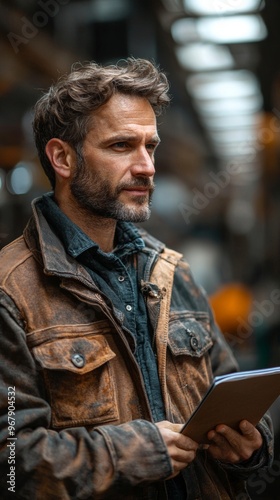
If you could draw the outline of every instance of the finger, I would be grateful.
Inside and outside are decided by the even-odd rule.
[[[241,433],[227,426],[223,425],[218,425],[215,430],[220,438],[220,446],[227,450],[226,453],[227,460],[236,462],[242,460],[243,460],[249,456],[252,453],[250,448],[247,444],[244,437]],[[223,439],[225,444],[227,442],[227,447],[222,445]]]
[[[178,454],[178,449],[177,452],[171,456],[170,457],[173,472],[171,477],[175,477],[179,472],[185,468],[194,460],[195,456],[195,452],[190,452],[182,453],[182,449],[180,454],[179,452]]]
[[[224,448],[229,446],[229,444],[226,438],[223,434],[223,432],[222,428],[220,432],[219,433],[216,429],[211,431],[208,434],[208,438],[211,442],[212,446],[214,443],[217,447],[221,448]]]
[[[242,421],[241,429],[243,427],[245,432],[249,434],[241,434],[241,432],[236,431],[225,425],[218,425],[213,432],[212,430],[208,435],[213,445],[209,450],[212,456],[223,461],[234,463],[247,460],[251,457],[253,452],[261,447],[263,440],[261,435],[258,430],[247,421]]]
[[[213,430],[208,433],[208,437],[210,444],[208,450],[212,457],[219,460],[230,463],[235,463],[239,461],[239,454],[235,450],[230,444],[224,435]]]
[[[247,420],[243,420],[242,422],[241,420],[239,427],[241,432],[243,436],[247,438],[251,441],[254,441],[259,434],[261,441],[262,439],[261,435],[256,427],[248,421]]]
[[[241,435],[240,433],[230,427],[223,425],[218,425],[215,429],[216,434],[222,439],[227,441],[231,447],[235,448],[236,449],[240,447]]]
[[[175,448],[172,454],[172,459],[178,462],[187,464],[193,461],[196,455],[196,451],[194,450],[187,450],[180,448]]]
[[[181,434],[179,434],[176,442],[177,446],[185,450],[190,450],[196,452],[199,446],[199,444],[188,437]]]
[[[176,466],[173,461],[181,463],[181,468],[185,466],[190,462],[194,460],[198,444],[186,436],[182,434],[170,429],[168,425],[164,422],[157,424],[160,431],[162,437],[166,445],[172,464],[176,472]]]
[[[245,454],[249,453],[261,447],[263,442],[263,439],[260,433],[256,427],[246,420],[240,422],[239,427],[240,431],[236,431],[227,426],[223,425],[219,425],[215,430],[226,438],[232,448],[234,448],[236,452],[240,452],[241,448],[245,450]]]

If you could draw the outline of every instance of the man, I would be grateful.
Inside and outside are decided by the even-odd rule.
[[[251,472],[272,462],[272,434],[268,417],[263,418],[256,428],[246,421],[241,422],[239,433],[222,424],[208,433],[210,445],[202,446],[178,432],[201,399],[214,375],[237,370],[236,362],[215,324],[205,296],[193,281],[188,266],[179,255],[134,226],[133,222],[145,221],[149,216],[154,174],[154,155],[159,142],[156,117],[169,102],[167,77],[147,60],[129,58],[125,64],[105,67],[92,63],[77,67],[49,90],[35,106],[34,126],[35,140],[42,165],[54,190],[33,202],[33,214],[22,236],[2,250],[0,259],[1,455],[1,498],[5,497],[15,476],[14,497],[26,499],[212,499],[247,498],[244,482]],[[10,463],[15,456],[15,470]]]

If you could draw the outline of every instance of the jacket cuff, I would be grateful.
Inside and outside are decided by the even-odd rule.
[[[113,469],[114,479],[117,483],[125,483],[131,486],[142,485],[153,482],[164,480],[172,474],[172,467],[168,452],[159,430],[156,425],[144,420],[136,420],[116,426],[110,425],[105,425],[94,429],[94,432],[101,434],[106,444],[110,457]]]

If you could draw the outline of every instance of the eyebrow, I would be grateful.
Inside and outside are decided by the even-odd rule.
[[[105,145],[112,143],[122,142],[129,141],[133,141],[137,140],[137,135],[127,134],[123,134],[121,135],[112,136],[109,138],[104,140],[102,144]],[[161,141],[158,135],[155,135],[150,138],[149,138],[147,142],[151,142],[156,144],[158,145]]]
[[[159,136],[157,135],[156,135],[151,138],[151,142],[153,142],[157,144],[158,145],[160,144],[161,140]]]

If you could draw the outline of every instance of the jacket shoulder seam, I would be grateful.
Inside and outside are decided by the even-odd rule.
[[[29,259],[33,258],[32,253],[26,245],[22,236],[21,236],[3,248],[0,253],[0,261],[4,259],[9,261],[9,266],[3,270],[3,274],[0,273],[0,280],[2,285],[4,285],[9,277],[14,271],[16,269]],[[18,246],[23,247],[18,250]],[[13,256],[16,259],[12,259]],[[0,267],[3,269],[3,265]],[[15,252],[16,256],[13,255]]]

